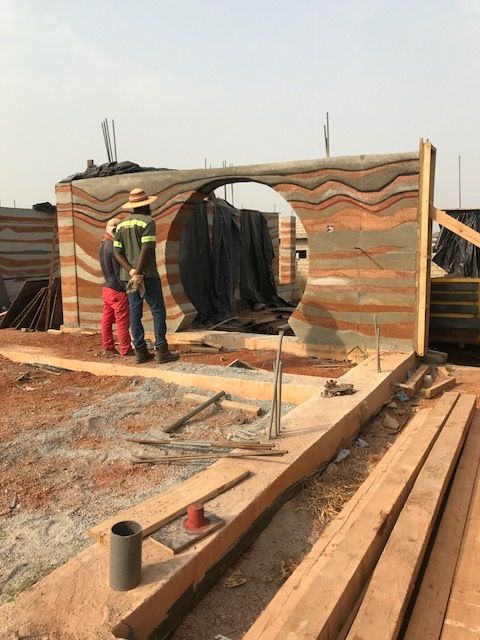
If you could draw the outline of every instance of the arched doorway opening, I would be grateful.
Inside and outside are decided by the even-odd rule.
[[[220,323],[222,329],[277,334],[280,327],[293,336],[288,321],[300,298],[296,281],[295,213],[286,200],[269,186],[250,181],[211,183],[191,195],[178,211],[173,227],[178,250],[179,279],[186,297],[197,311],[193,326],[201,328],[211,328]]]

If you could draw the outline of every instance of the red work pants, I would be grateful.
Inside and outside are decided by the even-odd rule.
[[[115,344],[113,334],[113,324],[116,325],[121,354],[126,355],[131,348],[131,342],[129,330],[130,318],[127,293],[116,291],[107,287],[103,287],[103,309],[101,326],[102,334],[102,345],[104,349],[111,349],[115,348]]]

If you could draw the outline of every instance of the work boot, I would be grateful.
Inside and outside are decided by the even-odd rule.
[[[179,359],[179,355],[175,353],[170,352],[168,348],[168,344],[166,343],[160,347],[155,349],[155,359],[157,363],[161,364],[169,362],[177,361]]]
[[[148,351],[147,346],[145,343],[142,347],[136,348],[135,349],[136,362],[139,364],[144,364],[142,363],[150,362],[154,359],[154,355],[150,352]]]

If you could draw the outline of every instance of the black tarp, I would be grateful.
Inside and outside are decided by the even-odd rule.
[[[450,275],[460,277],[479,277],[480,271],[480,249],[471,243],[446,228],[442,227],[434,248],[433,262],[445,270]],[[460,222],[473,229],[480,232],[480,210],[447,210],[446,213],[452,216]]]
[[[86,169],[85,171],[73,174],[61,180],[60,183],[68,183],[77,180],[92,178],[113,176],[114,175],[134,173],[150,171],[170,171],[171,169],[164,168],[144,167],[129,161],[122,162],[105,163],[98,166],[94,165]]]
[[[48,213],[55,214],[56,212],[56,206],[47,201],[47,202],[40,203],[34,204],[32,208],[33,210]]]
[[[287,304],[278,296],[272,269],[274,253],[270,236],[265,218],[260,212],[237,210],[226,201],[211,197],[213,204],[213,223],[212,238],[210,243],[208,228],[207,207],[205,202],[198,204],[193,214],[186,223],[180,244],[180,272],[186,295],[198,311],[197,321],[201,324],[214,324],[235,315],[235,292],[239,286],[241,299],[251,306],[257,303],[263,303],[270,306]]]
[[[272,268],[272,263],[275,256],[270,235],[265,217],[260,212],[248,210],[241,210],[241,257],[240,290],[241,298],[249,302],[252,306],[257,303],[264,303],[268,305],[285,304],[278,296]]]

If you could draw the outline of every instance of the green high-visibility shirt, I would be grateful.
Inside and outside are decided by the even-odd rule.
[[[129,264],[136,269],[141,248],[145,246],[156,248],[155,222],[151,216],[142,214],[131,213],[128,219],[121,222],[116,228],[114,243],[114,250],[123,252]],[[155,251],[150,251],[142,273],[146,277],[150,277],[159,278],[158,268],[157,270]],[[122,266],[119,274],[121,280],[127,282],[130,278],[129,274]]]

